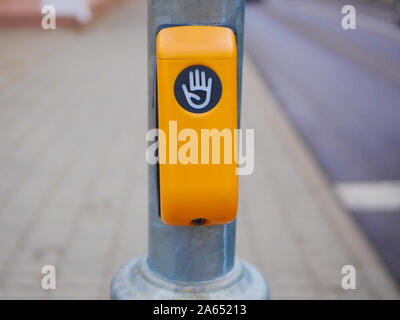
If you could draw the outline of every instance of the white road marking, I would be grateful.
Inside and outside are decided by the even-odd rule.
[[[400,212],[400,181],[373,181],[369,182],[353,182],[339,183],[335,185],[335,190],[345,206],[350,209],[371,212]]]

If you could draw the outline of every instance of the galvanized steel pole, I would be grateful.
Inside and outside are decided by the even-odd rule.
[[[257,269],[241,259],[235,257],[235,235],[236,221],[223,225],[186,227],[182,226],[172,226],[162,223],[159,216],[159,192],[158,165],[149,165],[148,172],[149,250],[147,258],[138,258],[123,266],[114,277],[111,290],[111,298],[117,299],[266,299],[268,295],[268,288],[264,279]],[[156,97],[156,36],[158,31],[165,26],[184,25],[214,25],[230,27],[235,33],[237,41],[238,71],[238,124],[240,122],[241,81],[242,77],[243,44],[244,0],[148,0],[148,129],[157,128]]]

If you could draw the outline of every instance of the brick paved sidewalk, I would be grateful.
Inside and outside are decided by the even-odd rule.
[[[0,298],[35,298],[44,299],[73,298],[107,298],[112,275],[120,265],[134,257],[145,254],[147,237],[145,140],[146,124],[146,61],[145,2],[139,0],[128,3],[85,29],[48,31],[28,30],[0,30],[0,113]],[[253,176],[241,177],[237,243],[237,253],[259,267],[271,286],[271,298],[344,298],[400,298],[391,278],[358,228],[336,200],[326,179],[288,122],[250,60],[245,60],[243,107],[243,127],[254,128],[256,137],[255,170]],[[57,269],[57,289],[51,292],[41,289],[41,267],[52,263]],[[341,266],[353,264],[357,270],[357,289],[352,291],[341,290]]]

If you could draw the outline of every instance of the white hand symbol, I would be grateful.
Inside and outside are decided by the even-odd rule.
[[[202,109],[208,105],[211,97],[212,79],[213,78],[209,77],[206,85],[206,80],[205,71],[201,72],[201,78],[200,80],[199,70],[195,68],[195,75],[193,78],[193,71],[189,71],[189,79],[190,93],[185,84],[181,85],[183,90],[187,101],[190,106],[195,109]],[[190,91],[197,91],[195,90],[202,91],[206,91],[206,97],[205,101],[201,104],[195,104],[192,99],[200,101],[200,96]]]

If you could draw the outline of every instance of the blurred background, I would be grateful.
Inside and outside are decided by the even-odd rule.
[[[328,176],[343,203],[352,214],[379,251],[399,282],[400,278],[400,96],[400,41],[399,14],[394,1],[313,1],[269,0],[248,6],[247,15],[246,46],[289,117]],[[342,6],[352,4],[356,9],[357,30],[344,30],[338,22]]]
[[[271,0],[267,1],[255,1],[247,7],[246,34],[246,47],[290,119],[328,176],[343,203],[352,214],[379,251],[393,273],[400,281],[400,67],[400,18],[395,1],[344,1],[336,0],[314,1]],[[340,24],[341,8],[351,3],[356,9],[357,30],[344,30]]]
[[[240,191],[237,246],[238,254],[259,266],[271,287],[272,298],[342,298],[399,298],[400,268],[400,7],[395,0],[254,0],[246,2],[243,101],[243,127],[256,129],[256,168],[252,176],[240,178]],[[136,256],[145,254],[147,237],[145,137],[147,121],[146,28],[146,0],[0,0],[0,298],[107,298],[110,281],[117,267]],[[353,264],[357,270],[357,289],[349,292],[341,288],[341,266]],[[57,290],[44,291],[41,287],[41,266],[53,264],[57,271]],[[43,30],[41,7],[47,4],[55,5],[57,11],[56,30]],[[356,10],[356,29],[342,29],[343,5],[352,5]]]

